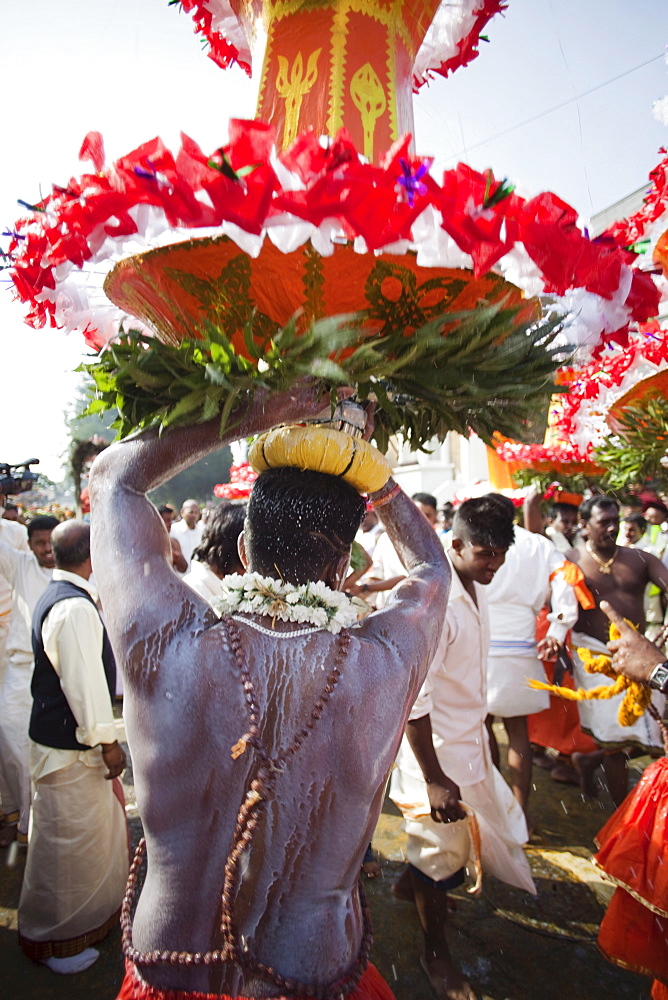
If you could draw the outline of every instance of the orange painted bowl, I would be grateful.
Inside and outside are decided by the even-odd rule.
[[[476,279],[470,270],[419,266],[414,251],[401,255],[356,253],[350,244],[336,246],[331,256],[321,256],[307,244],[288,254],[277,249],[268,239],[257,257],[248,256],[230,237],[222,236],[177,243],[119,261],[105,281],[105,292],[116,305],[144,323],[165,343],[177,345],[185,338],[199,337],[209,323],[222,329],[238,353],[248,357],[244,342],[244,327],[252,319],[254,340],[260,345],[298,313],[304,328],[313,320],[335,315],[357,313],[363,317],[362,339],[374,334],[379,337],[401,329],[408,336],[429,320],[445,315],[444,336],[448,332],[447,315],[503,302],[504,308],[517,310],[513,323],[528,323],[540,317],[540,305],[536,299],[526,299],[518,288],[491,272]]]

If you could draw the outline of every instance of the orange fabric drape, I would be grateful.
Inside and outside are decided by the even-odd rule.
[[[530,742],[543,747],[550,748],[566,756],[570,756],[574,752],[589,753],[598,749],[597,743],[581,729],[578,709],[576,703],[550,695],[550,705],[548,709],[528,716],[528,730]],[[537,620],[537,640],[540,641],[545,635],[549,626],[547,619],[547,609],[542,609]],[[548,680],[552,683],[555,664],[551,661],[542,661]],[[573,678],[566,674],[562,681],[563,686],[575,688]]]

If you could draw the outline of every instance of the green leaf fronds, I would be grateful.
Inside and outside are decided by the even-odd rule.
[[[351,385],[359,398],[376,400],[375,440],[384,450],[391,435],[400,431],[411,447],[421,449],[434,437],[442,440],[451,429],[467,435],[473,430],[488,443],[496,431],[523,441],[531,423],[546,413],[551,393],[561,391],[553,383],[553,374],[563,358],[564,349],[553,346],[560,327],[556,318],[521,323],[518,306],[483,303],[473,310],[436,316],[415,330],[385,325],[380,333],[364,313],[330,316],[307,325],[302,314],[294,315],[283,328],[256,337],[252,316],[244,326],[241,338],[243,355],[223,328],[206,321],[195,336],[176,345],[165,344],[137,330],[123,330],[117,341],[94,362],[82,366],[94,378],[95,392],[91,413],[118,406],[120,416],[115,426],[121,436],[151,426],[162,428],[220,417],[221,432],[229,428],[235,405],[255,389],[279,390],[306,376],[319,378],[331,391],[334,401],[336,386]]]

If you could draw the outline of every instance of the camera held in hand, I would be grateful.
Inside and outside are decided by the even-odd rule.
[[[33,458],[25,462],[14,464],[0,463],[0,495],[11,496],[33,490],[36,486],[39,475],[31,470],[30,465],[39,464],[39,459]]]

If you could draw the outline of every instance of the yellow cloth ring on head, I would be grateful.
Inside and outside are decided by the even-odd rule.
[[[249,464],[258,474],[271,468],[292,467],[306,469],[340,477],[361,493],[377,491],[386,483],[391,474],[391,467],[383,455],[373,446],[367,442],[325,425],[288,425],[275,428],[257,438],[249,448]]]

